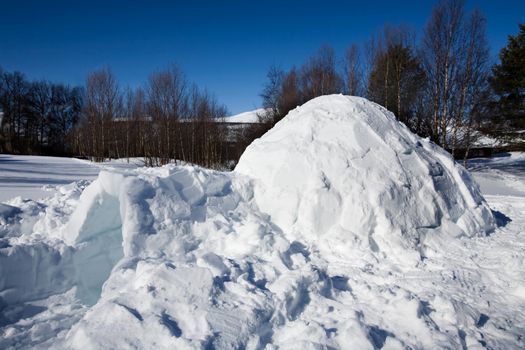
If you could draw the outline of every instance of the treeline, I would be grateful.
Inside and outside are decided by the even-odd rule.
[[[75,154],[99,160],[114,158],[144,157],[148,166],[153,166],[165,164],[175,160],[198,164],[208,167],[219,167],[229,159],[226,131],[217,121],[226,116],[226,108],[218,103],[215,98],[188,81],[183,74],[175,65],[168,69],[151,74],[145,85],[136,89],[120,89],[114,76],[108,68],[89,74],[86,83],[84,105],[81,118],[72,133],[72,146]]]
[[[152,166],[161,165],[176,160],[198,164],[208,167],[222,167],[239,153],[228,139],[228,129],[216,122],[226,115],[226,107],[219,104],[213,96],[189,82],[175,65],[167,69],[151,74],[144,86],[135,89],[121,88],[112,72],[107,68],[90,73],[84,87],[73,87],[42,81],[29,82],[20,72],[11,73],[0,71],[0,110],[2,114],[0,134],[0,153],[15,153],[53,155],[74,155],[98,161],[113,158],[144,157],[146,164]]]
[[[404,26],[385,26],[381,32],[371,37],[362,47],[352,43],[341,60],[337,58],[332,47],[324,46],[303,64],[285,71],[276,67],[271,67],[267,75],[267,82],[261,95],[266,112],[261,118],[265,123],[257,128],[256,133],[261,134],[287,114],[290,110],[314,97],[326,94],[341,93],[366,97],[382,105],[391,111],[414,132],[424,137],[428,137],[453,153],[459,148],[467,158],[469,150],[480,135],[479,130],[499,136],[508,135],[513,126],[523,125],[524,96],[523,73],[515,77],[513,82],[501,87],[517,68],[524,70],[523,51],[525,44],[521,43],[521,53],[515,53],[513,65],[504,69],[499,65],[491,67],[485,28],[486,20],[478,10],[467,13],[462,0],[443,0],[434,7],[424,30],[423,37],[417,42],[414,30]],[[506,117],[502,110],[502,102],[509,98],[508,86],[514,89],[514,100],[504,105],[514,107],[514,115],[507,110],[505,115],[513,115],[513,119]],[[508,39],[517,41],[519,36]],[[522,33],[525,27],[521,26]]]
[[[1,118],[0,141],[0,152],[5,153],[47,154],[62,155],[70,153],[65,142],[80,117],[82,106],[83,92],[81,88],[41,81],[30,82],[19,72],[10,73],[3,71],[0,67],[0,114]]]
[[[317,96],[338,93],[367,97],[390,110],[415,133],[431,139],[456,155],[460,153],[466,157],[482,131],[500,137],[515,137],[525,126],[525,26],[521,25],[518,35],[509,37],[509,44],[501,50],[500,63],[491,67],[483,15],[478,10],[466,13],[463,0],[442,0],[434,7],[419,41],[412,29],[404,26],[386,26],[363,45],[351,44],[342,57],[338,57],[330,46],[325,46],[299,66],[285,70],[272,66],[261,96],[267,112],[260,116],[262,122],[242,131],[217,122],[226,115],[226,108],[211,95],[187,80],[183,73],[175,66],[153,73],[141,87],[123,89],[108,68],[89,73],[84,87],[74,87],[43,81],[28,81],[22,73],[0,71],[0,152],[15,153],[80,156],[100,161],[110,158],[144,157],[148,165],[155,166],[178,160],[210,167],[231,167],[251,141],[265,132],[294,108]]]

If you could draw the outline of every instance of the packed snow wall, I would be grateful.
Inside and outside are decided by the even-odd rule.
[[[30,233],[11,237],[0,247],[0,297],[2,312],[15,314],[19,304],[74,289],[76,299],[86,308],[71,308],[71,327],[61,333],[48,328],[37,338],[13,328],[0,347],[38,344],[58,348],[256,348],[277,344],[285,348],[381,348],[384,344],[401,347],[454,347],[462,342],[458,334],[447,331],[476,322],[479,312],[458,321],[450,313],[446,295],[434,291],[434,309],[444,308],[442,319],[431,318],[427,288],[420,290],[398,285],[407,270],[444,250],[449,242],[466,237],[482,236],[494,228],[491,212],[469,174],[442,149],[412,133],[383,108],[362,98],[334,95],[317,98],[292,111],[269,132],[249,146],[233,172],[225,173],[189,166],[175,166],[127,171],[103,171],[72,203],[65,222],[44,225],[65,197],[56,197]],[[18,251],[38,251],[22,257]],[[33,277],[44,271],[45,281]],[[21,274],[30,267],[31,275]]]

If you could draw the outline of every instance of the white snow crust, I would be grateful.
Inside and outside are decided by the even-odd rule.
[[[0,348],[98,349],[102,348],[253,349],[340,349],[473,348],[518,348],[523,345],[525,288],[523,271],[525,240],[512,241],[517,229],[492,233],[496,227],[491,211],[468,172],[437,146],[410,133],[390,112],[362,98],[335,95],[317,98],[296,109],[247,149],[234,172],[224,173],[191,166],[102,170],[94,182],[81,181],[62,187],[52,197],[39,202],[17,198],[0,206]],[[499,251],[504,250],[517,252],[499,261]]]

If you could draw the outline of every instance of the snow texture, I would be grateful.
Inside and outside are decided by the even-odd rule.
[[[234,172],[225,173],[189,166],[168,165],[161,168],[104,169],[94,182],[81,181],[59,188],[53,196],[38,202],[16,198],[0,206],[0,348],[97,349],[101,348],[296,349],[516,348],[524,347],[525,281],[524,262],[525,240],[521,237],[525,222],[522,197],[492,198],[497,207],[496,220],[469,173],[435,145],[410,133],[391,113],[365,99],[333,95],[314,99],[291,113],[246,150]]]

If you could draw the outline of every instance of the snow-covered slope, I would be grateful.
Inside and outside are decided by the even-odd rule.
[[[171,165],[156,169],[104,170],[93,183],[79,182],[63,188],[43,203],[12,201],[0,209],[0,348],[53,348],[57,349],[142,348],[288,349],[463,348],[467,347],[518,348],[523,345],[524,318],[523,245],[514,240],[511,246],[500,230],[486,238],[494,227],[492,215],[469,174],[437,147],[413,135],[382,108],[363,99],[340,96],[317,98],[294,111],[247,150],[235,172],[223,173],[194,167]],[[493,243],[511,253],[500,262],[495,251],[486,253]]]
[[[264,108],[260,108],[252,111],[249,111],[238,114],[231,116],[226,117],[224,118],[224,122],[229,123],[259,123],[259,116],[263,115],[265,113],[265,109]]]

